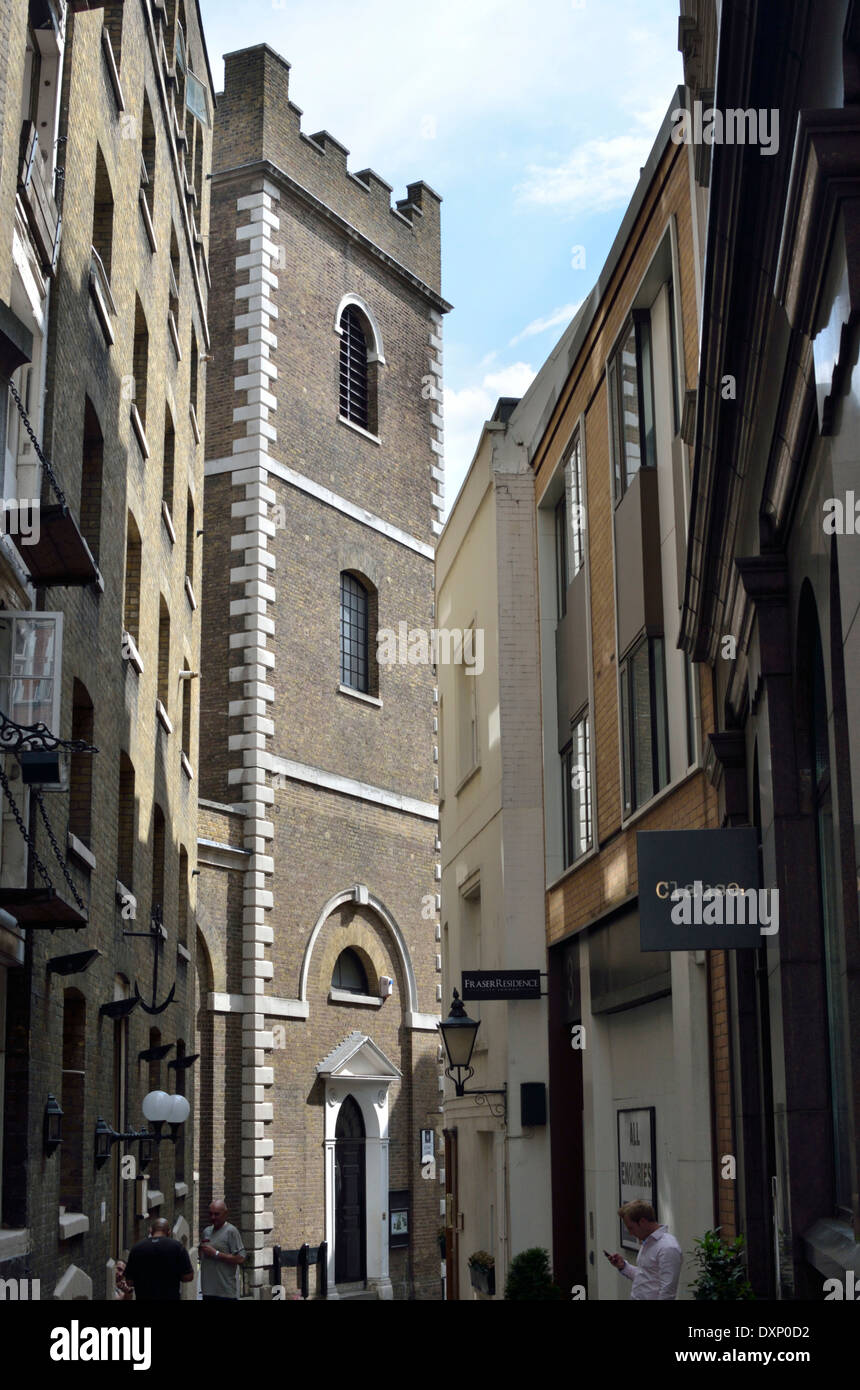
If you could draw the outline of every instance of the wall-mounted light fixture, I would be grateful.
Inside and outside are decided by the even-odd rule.
[[[474,1068],[470,1065],[480,1022],[469,1018],[459,994],[455,988],[449,1017],[438,1025],[448,1059],[449,1064],[445,1069],[445,1075],[454,1082],[456,1097],[474,1096],[477,1104],[485,1104],[498,1119],[506,1116],[506,1085],[501,1089],[466,1090],[466,1083],[474,1074]],[[504,1097],[500,1111],[493,1107],[485,1097],[499,1095]]]
[[[44,1115],[44,1144],[46,1154],[51,1154],[62,1142],[62,1125],[63,1111],[53,1094],[48,1094]]]

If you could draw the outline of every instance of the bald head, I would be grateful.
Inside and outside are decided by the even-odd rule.
[[[150,1222],[150,1233],[154,1236],[170,1236],[171,1230],[170,1223],[164,1218],[156,1218]]]
[[[215,1230],[221,1229],[225,1222],[228,1208],[225,1201],[218,1199],[211,1202],[209,1208],[209,1214],[210,1220]]]

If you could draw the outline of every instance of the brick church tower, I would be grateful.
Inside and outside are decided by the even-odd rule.
[[[441,1123],[436,1023],[440,1008],[435,674],[432,665],[378,663],[376,631],[433,627],[433,556],[442,505],[441,326],[439,197],[420,181],[393,207],[390,186],[372,171],[350,172],[345,148],[326,131],[308,137],[289,95],[289,64],[264,45],[226,56],[225,92],[218,97],[211,192],[211,364],[208,375],[203,560],[199,882],[200,1201],[224,1195],[249,1251],[245,1290],[266,1297],[274,1248],[327,1245],[327,1266],[311,1273],[330,1296],[439,1297],[440,1174],[421,1161]]]

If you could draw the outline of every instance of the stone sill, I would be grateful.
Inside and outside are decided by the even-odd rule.
[[[97,865],[96,858],[92,851],[75,835],[69,831],[67,837],[67,850],[90,871],[96,870]]]
[[[27,1255],[30,1251],[30,1229],[20,1228],[18,1229],[6,1229],[0,1230],[0,1262],[8,1259],[21,1257]]]
[[[160,699],[156,699],[156,716],[158,721],[170,736],[173,732],[173,725],[165,708]]]
[[[347,418],[339,415],[338,422],[354,431],[367,440],[379,446],[381,445],[381,440],[379,436],[370,432]]]
[[[196,409],[193,403],[189,403],[189,416],[196,443],[200,443],[201,434],[197,418]]]
[[[189,760],[184,751],[180,755],[181,766],[185,775],[189,780],[193,780],[194,776],[194,773]]]
[[[196,611],[198,604],[194,592],[192,582],[189,576],[185,575],[184,585],[186,596],[192,611]]]
[[[132,426],[144,459],[147,460],[150,458],[150,451],[143,423],[140,417],[136,404],[132,402],[130,408],[130,414]]]
[[[123,645],[127,650],[127,655],[125,658],[136,672],[140,675],[144,670],[144,666],[141,655],[133,638],[127,631],[123,631]]]
[[[177,956],[178,956],[188,962],[191,962],[191,954],[187,947],[181,943],[177,943]]]
[[[186,1196],[189,1190],[188,1185],[184,1182],[175,1182],[174,1187],[175,1197],[180,1198]]]
[[[383,1002],[382,998],[378,996],[371,996],[331,987],[329,994],[329,1001],[334,1003],[368,1007],[380,1008]]]
[[[162,1205],[164,1201],[164,1195],[161,1191],[152,1189],[147,1189],[147,1202],[150,1210]]]
[[[59,1241],[66,1240],[89,1231],[90,1227],[90,1220],[84,1213],[64,1212],[59,1215]]]
[[[364,692],[359,691],[339,683],[337,691],[341,694],[359,701],[381,709],[383,706],[383,702],[381,698],[372,696]]]
[[[455,790],[455,796],[459,795],[472,779],[480,770],[481,766],[479,761],[466,773],[457,786]]]
[[[161,510],[162,518],[171,542],[175,546],[176,538],[175,530],[167,500],[163,498]]]

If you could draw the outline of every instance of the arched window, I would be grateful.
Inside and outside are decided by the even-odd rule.
[[[135,781],[135,770],[127,754],[123,751],[120,755],[120,768],[117,822],[117,840],[116,877],[128,891],[133,891],[135,834],[136,806]]]
[[[73,987],[64,991],[63,1006],[62,1084],[60,1103],[63,1113],[63,1131],[60,1149],[60,1177],[59,1202],[70,1212],[82,1212],[84,1196],[85,1105],[86,1047],[86,1004],[81,992]]]
[[[127,521],[126,560],[124,598],[124,628],[137,646],[140,639],[140,606],[142,550],[140,533],[132,513],[128,511]]]
[[[355,950],[348,948],[340,953],[335,964],[331,984],[332,988],[355,994],[367,995],[370,993],[366,973],[361,959]]]
[[[369,429],[368,350],[364,327],[360,314],[354,306],[349,306],[341,317],[340,380],[340,413],[342,417],[365,429]]]
[[[103,437],[98,418],[88,396],[85,400],[84,431],[82,447],[81,498],[80,509],[81,530],[96,563],[99,557],[102,504],[103,462]]]
[[[362,693],[370,693],[369,630],[369,594],[367,589],[357,577],[345,571],[341,576],[340,613],[341,657],[341,684]]]
[[[69,781],[69,831],[87,846],[91,846],[92,811],[93,754],[72,753],[70,758]],[[92,701],[85,686],[75,678],[73,685],[72,734],[74,740],[82,739],[92,745],[94,733],[94,713]]]

